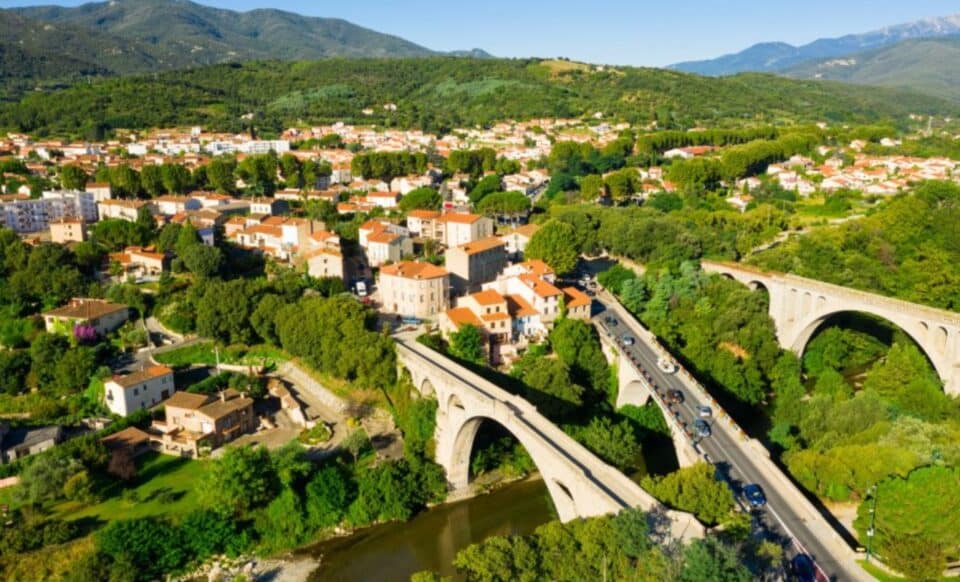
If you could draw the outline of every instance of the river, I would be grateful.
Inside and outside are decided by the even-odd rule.
[[[556,517],[545,486],[540,479],[530,479],[504,486],[489,494],[433,508],[418,515],[409,521],[385,524],[361,530],[349,536],[327,540],[301,550],[321,560],[321,565],[309,578],[310,582],[407,581],[415,571],[432,570],[447,576],[455,575],[452,563],[457,551],[494,535],[526,534]]]

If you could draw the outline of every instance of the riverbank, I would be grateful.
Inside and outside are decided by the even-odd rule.
[[[456,577],[453,561],[457,552],[474,543],[495,535],[527,534],[556,516],[545,485],[538,474],[467,498],[447,502],[433,507],[404,522],[393,522],[356,530],[348,534],[313,543],[294,552],[291,563],[310,558],[319,564],[306,579],[313,581],[348,581],[361,580],[406,581],[416,571],[429,570]]]

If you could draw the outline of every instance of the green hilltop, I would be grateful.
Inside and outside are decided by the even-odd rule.
[[[41,134],[98,138],[115,129],[201,124],[216,130],[242,131],[254,126],[262,133],[271,133],[292,125],[341,121],[436,131],[506,120],[545,117],[585,117],[601,113],[603,118],[645,124],[656,121],[661,128],[689,128],[698,125],[733,126],[811,122],[855,123],[905,119],[909,113],[955,115],[957,107],[948,101],[903,90],[866,87],[827,82],[792,80],[764,74],[745,74],[721,78],[709,78],[667,70],[625,67],[601,67],[535,59],[481,59],[433,57],[402,59],[326,59],[317,61],[233,63],[141,76],[104,79],[54,91],[34,93],[0,106],[0,128]],[[397,104],[396,112],[383,109],[386,103]]]

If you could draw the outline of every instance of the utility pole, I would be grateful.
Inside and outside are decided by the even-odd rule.
[[[874,484],[870,490],[872,501],[872,505],[869,511],[870,513],[870,525],[866,533],[867,537],[867,543],[866,562],[869,563],[872,551],[872,541],[875,534],[875,529],[876,509],[878,493],[878,484]]]

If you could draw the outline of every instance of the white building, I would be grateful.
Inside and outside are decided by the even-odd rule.
[[[107,407],[115,414],[122,416],[126,416],[137,410],[148,408],[159,404],[171,396],[175,391],[173,370],[164,366],[155,366],[131,374],[115,376],[104,383],[105,392],[104,396]]]

